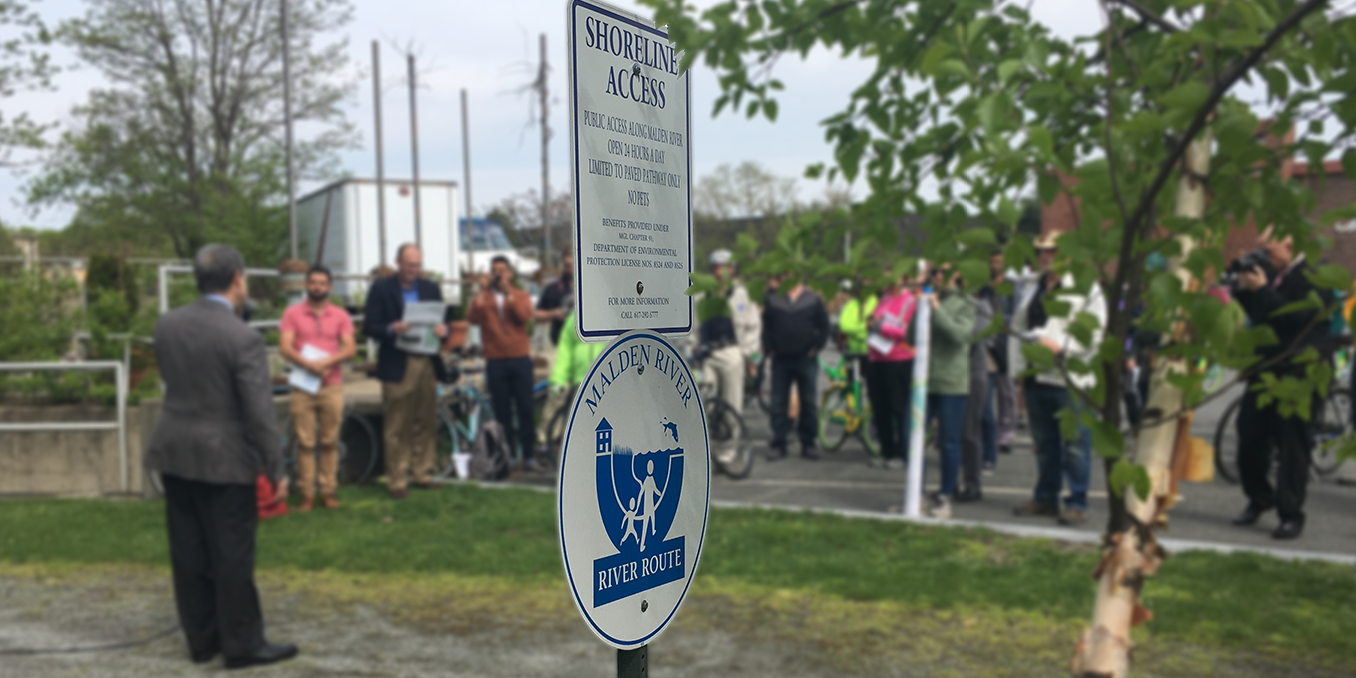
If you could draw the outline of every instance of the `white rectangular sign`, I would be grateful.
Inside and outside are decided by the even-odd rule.
[[[666,32],[628,12],[595,2],[571,0],[568,9],[571,149],[575,215],[576,328],[584,341],[604,341],[630,330],[648,329],[675,336],[690,333],[693,322],[691,298],[686,295],[692,269],[690,105],[690,81]]]

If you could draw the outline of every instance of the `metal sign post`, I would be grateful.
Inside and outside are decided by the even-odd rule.
[[[688,334],[693,326],[692,302],[686,294],[692,272],[690,77],[680,66],[681,54],[672,47],[666,33],[639,16],[591,0],[571,0],[568,13],[571,164],[575,218],[576,329],[584,341],[605,341],[630,330],[651,329],[670,335]]]
[[[909,420],[910,424],[909,451],[904,499],[904,516],[920,518],[923,481],[923,464],[925,435],[927,424],[927,401],[929,370],[931,315],[931,305],[920,299],[914,319],[915,352],[911,390]],[[931,287],[924,287],[924,294],[932,292]]]

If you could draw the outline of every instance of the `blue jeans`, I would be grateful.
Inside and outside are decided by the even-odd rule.
[[[956,495],[961,463],[962,444],[961,440],[967,395],[945,395],[928,393],[928,420],[936,419],[938,423],[938,442],[942,464],[942,480],[939,495],[949,497]]]
[[[1033,441],[1037,449],[1038,478],[1033,497],[1034,501],[1045,506],[1059,507],[1059,496],[1064,480],[1069,484],[1069,494],[1065,500],[1065,506],[1086,511],[1088,507],[1087,495],[1090,478],[1091,450],[1091,433],[1086,427],[1079,424],[1075,440],[1064,440],[1057,417],[1061,409],[1070,408],[1076,415],[1079,409],[1070,391],[1063,387],[1028,382],[1023,386]]]

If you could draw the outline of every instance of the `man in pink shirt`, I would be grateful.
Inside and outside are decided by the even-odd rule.
[[[297,367],[320,378],[321,384],[315,394],[293,385],[290,400],[290,409],[296,433],[299,488],[302,498],[298,513],[311,511],[315,503],[317,437],[319,442],[319,485],[322,504],[328,509],[337,509],[340,505],[336,497],[339,430],[344,408],[344,398],[340,365],[356,354],[353,323],[347,312],[329,302],[332,285],[331,273],[326,267],[317,265],[309,270],[306,283],[307,299],[286,309],[280,324],[280,354]]]

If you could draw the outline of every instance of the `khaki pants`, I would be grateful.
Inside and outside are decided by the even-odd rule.
[[[289,407],[295,429],[297,444],[297,461],[299,480],[299,493],[305,497],[314,497],[317,480],[317,441],[319,450],[319,488],[322,495],[333,495],[337,485],[338,451],[339,432],[344,408],[344,393],[342,384],[323,385],[318,393],[314,395],[295,389],[291,391]]]
[[[746,370],[746,366],[742,351],[738,346],[729,346],[710,353],[705,362],[705,372],[707,377],[715,381],[717,388],[716,392],[719,398],[731,406],[735,413],[742,415]],[[724,462],[734,461],[735,452],[740,441],[737,439],[717,441],[714,451],[717,460]]]
[[[434,468],[437,418],[436,409],[436,384],[432,362],[428,357],[412,355],[408,357],[406,372],[401,382],[383,382],[382,387],[384,418],[384,444],[385,470],[388,488],[392,490],[405,488],[411,472],[416,483],[430,482]]]

